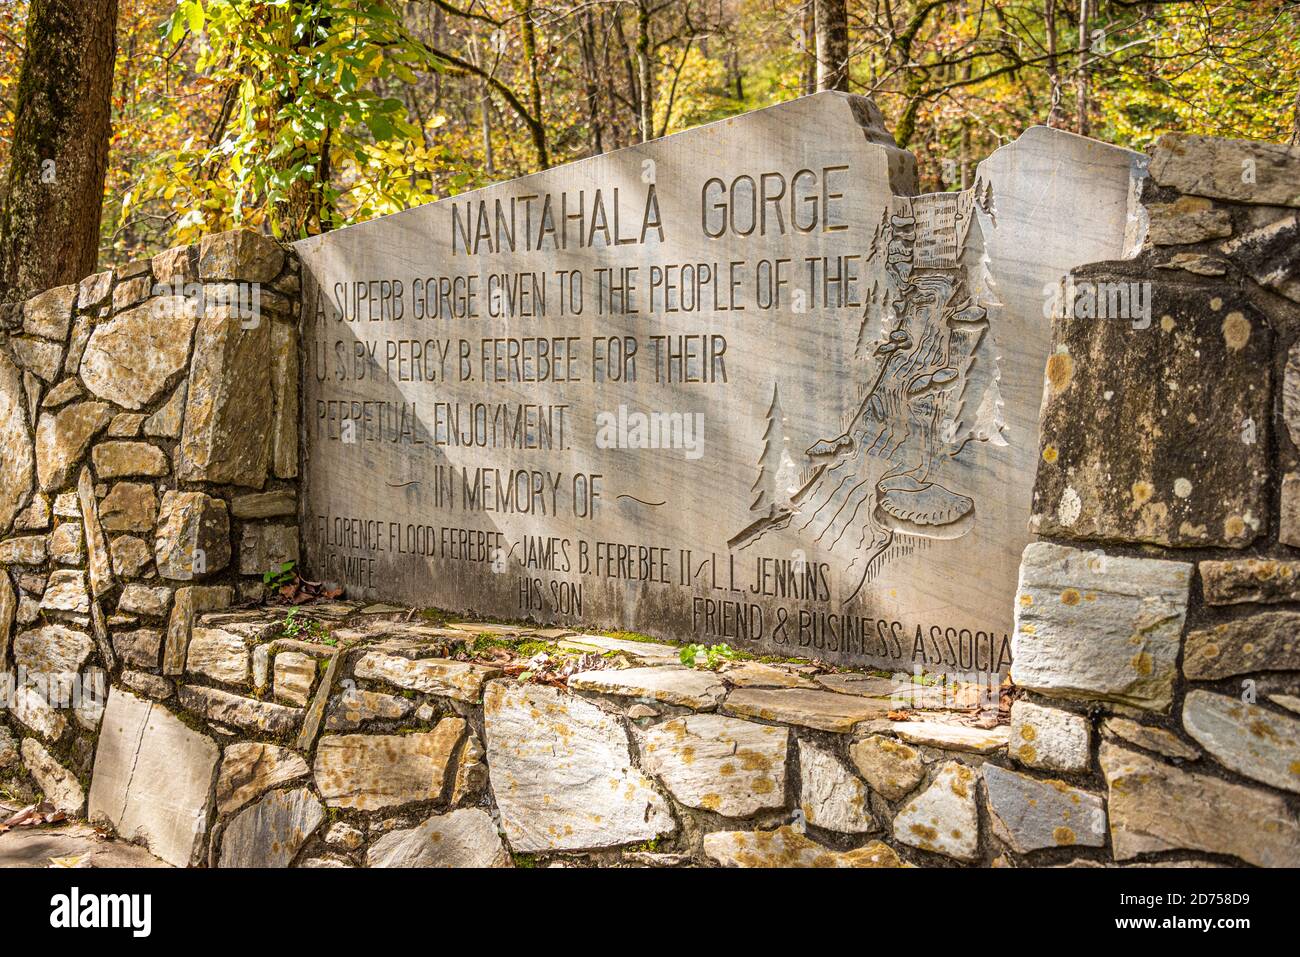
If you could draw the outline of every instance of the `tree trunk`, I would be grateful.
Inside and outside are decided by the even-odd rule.
[[[637,25],[636,56],[640,94],[640,109],[639,124],[642,143],[654,138],[654,107],[655,99],[653,62],[650,37],[651,13],[648,0],[637,0]]]
[[[0,226],[0,299],[17,300],[42,290],[80,280],[95,271],[109,140],[112,84],[116,46],[117,0],[33,0],[28,15],[25,50],[16,99],[15,124],[6,202]]]
[[[1062,126],[1062,117],[1061,100],[1062,96],[1059,64],[1057,54],[1056,13],[1056,0],[1045,0],[1044,16],[1047,50],[1047,58],[1046,65],[1051,89],[1049,110],[1047,118],[1047,126],[1055,128]]]
[[[1088,69],[1090,40],[1088,27],[1089,13],[1089,0],[1080,0],[1079,15],[1079,65],[1077,87],[1077,132],[1082,135],[1087,135],[1089,131],[1088,117],[1089,81]]]
[[[806,95],[817,91],[817,60],[814,0],[805,0],[801,16],[801,40],[802,50],[801,65],[802,69],[801,84],[801,94]]]
[[[845,0],[814,0],[817,68],[817,90],[836,90],[845,92],[849,91],[849,53],[847,12]]]

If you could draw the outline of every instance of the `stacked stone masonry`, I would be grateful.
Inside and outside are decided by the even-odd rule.
[[[291,255],[253,233],[228,233],[37,296],[6,314],[0,342],[0,669],[19,676],[0,721],[0,779],[9,790],[104,823],[172,866],[504,866],[533,863],[704,866],[1297,866],[1300,857],[1300,401],[1300,149],[1169,135],[1154,148],[1142,194],[1148,238],[1137,258],[1077,269],[1066,288],[1095,293],[1145,283],[1150,317],[1075,308],[1058,317],[1044,384],[1038,476],[1017,594],[1010,712],[999,722],[964,709],[899,711],[892,681],[794,662],[729,662],[716,672],[682,667],[675,646],[546,629],[422,621],[404,609],[350,602],[263,608],[263,573],[298,556],[298,271]],[[539,681],[475,651],[482,638],[529,641],[570,668]],[[256,320],[246,314],[251,288],[260,296]]]

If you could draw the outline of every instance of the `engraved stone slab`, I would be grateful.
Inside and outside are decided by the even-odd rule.
[[[1050,321],[1044,317],[1044,288],[1081,263],[1121,258],[1133,244],[1134,181],[1146,160],[1137,154],[1040,127],[980,163],[971,189],[916,196],[913,158],[895,146],[870,100],[826,92],[298,242],[304,294],[305,552],[311,576],[346,584],[350,595],[613,628],[863,666],[1004,675],[1010,666],[1011,600],[1027,530]]]

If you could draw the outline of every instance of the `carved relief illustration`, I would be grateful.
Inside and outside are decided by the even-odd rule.
[[[770,530],[791,529],[810,542],[846,557],[855,586],[845,600],[850,602],[892,557],[909,553],[926,541],[960,538],[972,527],[979,503],[963,492],[957,461],[971,442],[1006,445],[999,390],[998,352],[989,328],[989,310],[1000,305],[992,288],[980,219],[993,224],[991,187],[979,182],[967,191],[894,198],[873,237],[869,261],[883,262],[886,281],[871,290],[857,342],[863,388],[851,415],[838,433],[807,448],[803,484],[787,493],[773,473],[779,461],[780,432],[773,433],[772,410],[780,415],[776,388],[760,461],[754,508],[761,516],[729,543],[735,548],[748,547]]]

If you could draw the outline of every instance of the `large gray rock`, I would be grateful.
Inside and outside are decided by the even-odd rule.
[[[229,514],[225,502],[201,492],[168,491],[163,495],[155,544],[155,561],[161,577],[177,580],[189,580],[221,571],[230,563],[231,553]]]
[[[1270,611],[1232,620],[1190,632],[1185,640],[1183,675],[1192,680],[1213,680],[1252,672],[1300,670],[1300,613],[1292,611]]]
[[[963,861],[974,861],[979,855],[979,815],[976,801],[977,775],[972,769],[957,762],[949,762],[942,767],[929,787],[905,805],[895,818],[893,824],[894,838],[902,843]]]
[[[1300,561],[1277,560],[1269,558],[1217,560],[1202,561],[1199,565],[1204,597],[1208,605],[1228,605],[1244,603],[1271,603],[1300,601]]]
[[[49,624],[20,634],[13,640],[13,653],[15,665],[26,669],[29,674],[53,675],[77,675],[95,648],[90,636],[79,630],[58,624]]]
[[[112,407],[103,402],[80,402],[65,407],[54,413],[43,413],[37,425],[36,436],[36,460],[40,488],[47,492],[57,491],[67,485],[93,439],[107,427],[113,416]]]
[[[846,768],[839,758],[825,749],[802,739],[799,743],[800,777],[800,806],[807,823],[829,830],[845,833],[863,833],[876,829],[876,823],[871,815],[868,790],[863,781]]]
[[[12,527],[15,519],[30,499],[34,479],[35,456],[28,424],[26,399],[20,369],[0,350],[0,434],[6,437],[5,455],[0,456],[0,535],[6,534]]]
[[[1207,775],[1187,772],[1155,759],[1104,741],[1098,757],[1109,788],[1108,805],[1114,858],[1125,862],[1144,853],[1174,850],[1197,850],[1234,856],[1250,864],[1266,867],[1290,867],[1300,860],[1300,823],[1284,798],[1258,788],[1247,787]]]
[[[221,767],[216,786],[217,811],[221,814],[230,814],[273,787],[293,781],[308,774],[310,769],[302,757],[289,749],[268,744],[252,742],[240,742],[226,747],[223,753]]]
[[[199,322],[194,359],[191,368],[181,440],[176,455],[176,470],[179,480],[262,488],[268,474],[272,417],[271,375],[268,361],[270,322],[260,319],[251,326],[226,307],[209,310]]]
[[[904,866],[893,849],[879,841],[873,841],[863,847],[847,852],[840,852],[813,841],[789,826],[784,826],[771,831],[725,831],[706,834],[703,840],[703,852],[721,866],[748,868],[893,868]]]
[[[1039,769],[1082,773],[1088,769],[1091,756],[1091,722],[1086,716],[1021,700],[1012,704],[1009,752],[1020,764]]]
[[[570,689],[595,692],[621,697],[652,700],[672,705],[700,710],[710,710],[716,707],[725,695],[727,686],[713,672],[669,666],[654,666],[641,668],[598,670],[574,674],[567,680]]]
[[[56,809],[70,816],[80,815],[85,805],[86,798],[84,790],[74,774],[60,764],[39,741],[33,738],[25,738],[22,743],[21,749],[24,765],[35,781],[47,800]]]
[[[1182,717],[1183,726],[1189,734],[1223,765],[1241,774],[1280,789],[1300,793],[1300,720],[1254,704],[1247,704],[1238,699],[1202,690],[1192,690],[1184,698]]]
[[[1149,171],[1157,184],[1185,193],[1243,203],[1300,207],[1300,147],[1179,133],[1167,133],[1159,139],[1153,151]],[[1248,166],[1253,175],[1244,175]]]
[[[222,832],[219,866],[223,868],[284,868],[289,866],[301,848],[324,819],[325,809],[307,787],[287,791],[276,791],[239,813]]]
[[[366,866],[374,868],[485,868],[509,866],[510,859],[490,816],[481,809],[467,808],[431,817],[418,827],[390,832],[379,838],[367,852]]]
[[[280,736],[288,735],[297,727],[302,717],[301,710],[234,694],[220,689],[190,685],[179,688],[178,699],[181,706],[210,720],[252,732],[260,732]]]
[[[872,735],[850,745],[850,758],[872,789],[891,801],[899,800],[912,792],[925,777],[926,769],[920,753],[917,749],[891,738],[878,735]]]
[[[88,812],[89,819],[109,823],[126,840],[143,840],[154,855],[179,868],[197,863],[206,831],[214,775],[220,751],[214,741],[192,730],[160,706],[116,688],[111,690],[98,741]]]
[[[887,700],[866,698],[817,690],[794,689],[739,688],[732,691],[725,700],[721,710],[725,713],[743,717],[751,717],[837,733],[850,733],[858,723],[883,717],[892,708]]]
[[[1060,318],[1054,322],[1054,353],[1048,361],[1041,425],[1041,445],[1030,525],[1038,535],[1091,541],[1148,543],[1170,547],[1245,547],[1256,539],[1272,506],[1268,498],[1273,339],[1268,322],[1247,297],[1225,286],[1197,287],[1169,282],[1137,284],[1128,273],[1088,272],[1076,281],[1108,302],[1112,291],[1148,290],[1142,314]],[[1215,389],[1204,388],[1204,369],[1215,368]]]
[[[786,769],[789,732],[786,728],[760,724],[718,715],[701,714],[682,717],[653,726],[639,735],[643,771],[658,777],[676,800],[688,806],[704,809],[729,817],[747,817],[761,810],[783,807],[786,803]]]
[[[1026,853],[1048,847],[1104,846],[1106,841],[1106,818],[1104,802],[1100,796],[1070,786],[1061,781],[1036,779],[986,763],[983,773],[991,822],[994,832],[1017,853]]]
[[[1029,544],[1022,558],[1011,676],[1017,685],[1051,696],[1112,701],[1162,712],[1170,707],[1181,633],[1186,613],[1192,567],[1188,563],[1110,556],[1042,542]]]
[[[627,734],[620,722],[589,702],[547,686],[493,681],[487,685],[484,708],[489,773],[506,834],[515,851],[527,852],[607,847],[653,839],[677,829],[664,800],[632,764]]]
[[[237,281],[255,283],[269,283],[277,277],[285,262],[285,251],[271,238],[248,230],[240,229],[204,236],[200,241],[198,255],[198,272],[204,282]]]
[[[458,718],[443,718],[432,732],[397,735],[346,735],[322,737],[318,745],[313,772],[317,787],[329,806],[371,810],[417,802],[436,800],[444,791],[452,756],[465,731],[465,720]]]
[[[218,682],[235,685],[247,684],[250,677],[250,654],[244,638],[237,634],[217,628],[209,628],[194,626],[192,630],[187,656],[186,670]]]
[[[367,652],[357,661],[354,671],[356,678],[382,680],[399,687],[415,691],[445,696],[465,702],[476,703],[481,699],[483,686],[486,681],[500,674],[500,669],[445,659],[411,659],[379,652]]]
[[[154,402],[171,379],[187,367],[196,319],[196,304],[185,296],[162,297],[123,312],[95,326],[83,354],[80,369],[81,379],[93,394],[128,409],[139,410]]]

